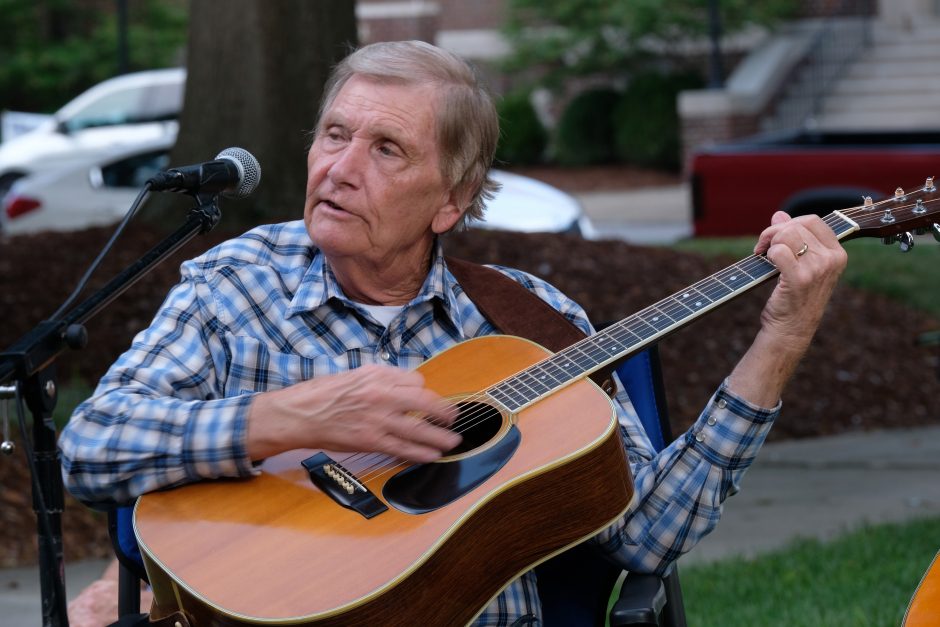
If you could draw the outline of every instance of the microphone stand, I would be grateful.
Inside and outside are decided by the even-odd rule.
[[[33,416],[33,442],[35,465],[30,464],[33,481],[33,507],[37,517],[38,545],[43,623],[43,627],[68,627],[66,604],[61,517],[64,506],[64,493],[57,446],[56,428],[51,415],[58,397],[55,376],[55,358],[67,348],[79,349],[87,345],[87,333],[83,324],[141,278],[157,264],[176,251],[196,235],[206,233],[216,225],[221,217],[217,195],[195,194],[196,203],[184,224],[88,298],[58,319],[46,319],[0,354],[0,384],[14,382],[12,389],[19,403],[24,398]]]

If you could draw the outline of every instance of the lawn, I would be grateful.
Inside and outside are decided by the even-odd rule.
[[[927,518],[906,523],[865,527],[830,542],[800,540],[783,549],[751,560],[734,559],[679,568],[689,626],[698,627],[882,627],[898,627],[917,585],[940,546],[940,519]]]

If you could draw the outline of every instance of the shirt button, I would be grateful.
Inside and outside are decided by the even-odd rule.
[[[714,416],[710,416],[707,421],[708,426],[713,426],[716,424],[717,420]]]
[[[383,350],[380,355],[381,359],[385,361],[389,361],[391,359],[391,355],[390,354],[387,350]]]
[[[723,409],[725,409],[727,405],[727,401],[724,399],[719,399],[717,403],[718,408]]]
[[[700,433],[696,435],[696,441],[700,443],[703,442],[704,442],[704,436]]]

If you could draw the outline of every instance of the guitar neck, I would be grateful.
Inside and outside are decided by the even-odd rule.
[[[510,411],[518,411],[557,390],[585,377],[609,364],[626,359],[704,315],[779,274],[779,270],[763,255],[752,255],[626,318],[487,389],[486,393]],[[834,212],[823,219],[841,241],[858,230],[858,224],[840,212]]]

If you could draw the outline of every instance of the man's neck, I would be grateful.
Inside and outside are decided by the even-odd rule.
[[[327,258],[335,276],[347,297],[359,303],[373,305],[404,305],[414,299],[420,291],[427,277],[431,264],[431,253],[434,249],[433,243],[420,255],[408,255],[409,258],[384,259],[379,261],[366,260],[361,257],[346,257],[338,259]]]

